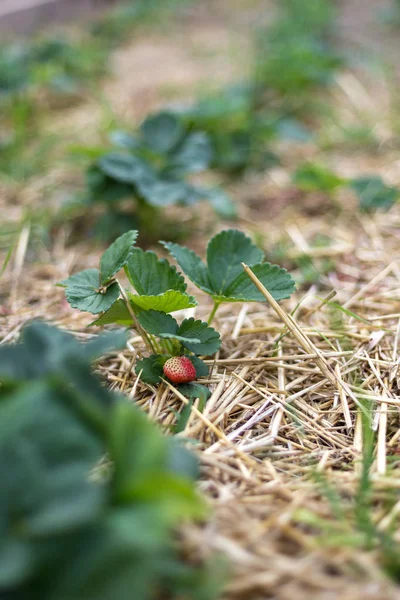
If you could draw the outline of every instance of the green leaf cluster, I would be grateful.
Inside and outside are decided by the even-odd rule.
[[[212,149],[209,138],[203,131],[189,129],[179,116],[171,112],[161,112],[147,117],[134,135],[124,131],[114,131],[110,139],[116,148],[111,151],[101,152],[87,172],[88,200],[93,203],[104,203],[116,209],[120,200],[132,197],[136,202],[135,211],[139,218],[148,221],[144,205],[158,210],[173,205],[190,206],[201,200],[208,200],[222,216],[234,217],[236,213],[232,202],[226,195],[222,204],[222,191],[213,188],[209,189],[193,185],[188,178],[190,174],[202,172],[210,166],[212,158]]]
[[[217,308],[222,302],[246,302],[265,301],[264,297],[243,270],[243,263],[249,265],[255,274],[276,300],[288,298],[294,290],[294,281],[285,269],[263,261],[263,252],[243,233],[237,230],[225,230],[213,237],[207,246],[207,265],[191,250],[177,244],[163,242],[184,273],[199,289],[209,294],[214,299],[214,308],[208,323],[192,318],[185,319],[180,323],[169,313],[196,306],[197,300],[187,293],[187,285],[183,276],[165,259],[159,259],[156,254],[133,246],[137,236],[137,231],[128,232],[116,240],[103,255],[100,261],[100,269],[91,269],[78,273],[61,283],[66,289],[66,297],[71,306],[96,314],[102,313],[92,324],[98,325],[117,324],[127,327],[133,326],[152,350],[153,354],[136,363],[136,371],[144,382],[154,385],[161,381],[165,361],[171,356],[188,355],[194,364],[198,378],[208,375],[208,368],[198,357],[216,354],[221,344],[220,334],[209,326]],[[115,275],[123,267],[133,290],[125,292],[115,279]]]
[[[21,339],[16,345],[3,345],[0,351],[0,471],[2,483],[2,501],[0,505],[0,596],[6,598],[41,600],[97,600],[124,599],[151,600],[156,597],[188,597],[201,600],[215,597],[208,569],[186,565],[179,557],[171,530],[184,519],[203,517],[205,509],[194,488],[193,480],[197,473],[196,459],[175,441],[162,435],[140,410],[104,387],[90,369],[90,361],[101,352],[120,347],[125,336],[108,335],[81,345],[68,333],[40,323],[34,323],[24,329]],[[101,461],[106,454],[107,463]]]
[[[243,271],[242,262],[250,266],[255,274],[276,300],[288,298],[294,290],[295,285],[293,279],[285,269],[267,262],[263,262],[263,252],[243,233],[237,230],[224,230],[212,238],[207,247],[207,265],[203,262],[201,258],[189,249],[177,244],[165,242],[163,244],[174,258],[188,278],[200,289],[212,297],[216,305],[225,302],[244,302],[265,301],[265,298]]]

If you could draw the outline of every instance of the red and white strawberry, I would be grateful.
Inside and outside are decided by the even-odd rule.
[[[185,356],[176,356],[168,359],[165,363],[163,367],[163,371],[166,376],[171,381],[178,384],[183,383],[187,383],[192,381],[196,379],[196,370],[193,364],[189,358]]]

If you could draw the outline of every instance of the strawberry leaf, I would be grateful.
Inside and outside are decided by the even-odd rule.
[[[180,326],[177,333],[183,346],[192,352],[197,355],[205,355],[214,354],[219,348],[221,344],[220,336],[218,332],[204,322],[190,318],[184,320]]]
[[[196,370],[196,372],[197,378],[202,377],[207,377],[209,373],[209,367],[198,357],[192,354],[191,355],[187,355],[190,359],[194,366]]]
[[[155,152],[160,153],[168,153],[177,145],[184,134],[184,129],[180,119],[171,113],[165,112],[161,112],[155,115],[147,117],[140,128],[142,139],[146,146]]]
[[[179,391],[186,397],[190,399],[195,399],[199,398],[201,406],[200,409],[201,411],[203,409],[206,402],[209,398],[211,394],[210,390],[205,386],[201,384],[190,382],[192,383],[182,384],[178,386]]]
[[[137,361],[135,368],[135,373],[140,376],[140,378],[142,381],[151,385],[154,385],[160,382],[163,375],[163,364],[165,361],[165,357],[158,355],[152,355],[152,356],[145,358],[141,360]]]
[[[253,272],[273,297],[277,301],[285,298],[289,298],[295,289],[295,283],[291,276],[285,269],[267,262],[255,265],[251,267]],[[265,301],[265,298],[244,271],[232,283],[226,291],[226,297],[223,301],[244,301],[251,302],[256,301],[260,302]]]
[[[147,332],[164,339],[174,339],[179,341],[183,344],[186,342],[190,343],[190,342],[199,344],[201,340],[197,338],[190,338],[184,337],[179,334],[177,321],[172,316],[156,310],[146,310],[138,314],[138,320],[140,324]]]
[[[98,168],[109,177],[119,182],[131,184],[136,184],[145,178],[153,176],[153,172],[149,166],[139,158],[131,155],[114,152],[106,154],[97,161]]]
[[[263,252],[253,244],[253,242],[243,233],[237,230],[225,230],[213,237],[208,245],[207,250],[208,278],[215,294],[224,296],[230,285],[243,271],[241,263],[243,262],[250,266],[258,263],[263,260]]]
[[[122,299],[118,299],[109,309],[96,320],[90,324],[90,326],[97,325],[97,326],[115,323],[126,327],[130,327],[133,323],[132,317],[125,303]]]
[[[156,335],[165,334],[172,338],[178,331],[178,323],[171,315],[155,310],[148,310],[139,312],[137,317],[140,324],[147,332]]]
[[[103,293],[99,291],[100,285],[100,272],[96,269],[87,269],[72,276],[58,284],[66,288],[65,292],[67,300],[72,307],[93,314],[97,314],[108,310],[118,298],[119,294],[119,287],[117,283],[110,285]]]
[[[128,294],[132,305],[145,310],[153,309],[167,313],[196,306],[197,302],[195,298],[179,291],[170,290],[165,293],[153,296]]]
[[[167,249],[187,276],[195,285],[208,294],[212,294],[213,292],[209,281],[207,268],[199,256],[189,249],[176,243],[161,242],[163,246]]]
[[[178,273],[175,267],[169,264],[167,260],[163,259],[159,259],[155,253],[151,251],[144,251],[138,248],[134,248],[131,256],[125,267],[126,274],[131,284],[135,288],[139,295],[155,296],[163,293],[169,290],[174,290],[182,292],[186,291],[187,286],[182,275]]]
[[[138,235],[138,231],[131,230],[117,238],[103,254],[100,261],[101,285],[106,285],[119,270],[126,264],[133,252],[133,247]]]
[[[262,263],[263,253],[242,232],[235,230],[225,230],[215,236],[210,242],[207,249],[207,255],[208,265],[206,266],[196,254],[189,249],[176,244],[162,242],[188,277],[202,290],[211,295],[215,302],[265,301],[264,297],[243,271],[242,262],[248,264],[254,271],[257,276],[276,300],[290,297],[295,285],[293,280],[288,272],[277,265]]]
[[[190,189],[184,182],[178,181],[172,181],[160,179],[153,179],[147,178],[138,182],[138,188],[140,193],[150,205],[161,207],[184,203]]]
[[[184,431],[189,421],[193,404],[193,400],[190,400],[182,409],[179,413],[176,411],[172,411],[176,414],[177,420],[175,425],[171,427],[171,431],[175,434],[182,433],[180,432]],[[182,390],[182,394],[186,397],[188,397],[183,391]]]
[[[207,168],[212,158],[212,150],[208,136],[202,132],[194,132],[187,136],[171,158],[171,168],[178,169],[183,173],[190,173],[201,172]]]
[[[156,310],[147,310],[138,313],[137,317],[140,324],[147,332],[164,339],[173,339],[177,340],[186,348],[197,355],[208,354],[212,354],[216,352],[220,346],[220,337],[218,332],[204,322],[192,318],[184,320],[180,326],[172,316]]]

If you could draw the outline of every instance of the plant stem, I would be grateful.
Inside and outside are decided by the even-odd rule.
[[[149,338],[151,341],[158,355],[159,354],[163,354],[161,343],[162,342],[158,342],[158,341],[154,335],[150,335],[149,333]]]
[[[173,354],[173,350],[171,341],[167,339],[163,339],[162,341],[161,339],[161,346],[164,354]]]
[[[131,316],[137,331],[140,335],[147,346],[153,354],[157,353],[150,338],[138,322],[137,317],[133,309],[127,296],[125,291],[121,285],[117,280],[118,285],[120,289],[120,293],[125,304]]]
[[[218,309],[221,303],[215,299],[213,308],[210,314],[208,319],[207,324],[210,325],[213,320]]]

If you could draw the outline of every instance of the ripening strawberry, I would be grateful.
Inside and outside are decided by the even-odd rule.
[[[196,370],[193,364],[189,358],[185,356],[178,356],[170,358],[166,361],[163,367],[163,371],[170,381],[177,384],[190,382],[196,379]]]

